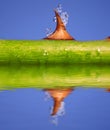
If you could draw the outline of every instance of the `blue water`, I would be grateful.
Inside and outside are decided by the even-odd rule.
[[[52,98],[47,101],[45,101],[45,93],[43,90],[33,89],[20,89],[4,91],[0,91],[0,130],[45,130],[43,129],[50,130],[101,130],[110,130],[110,93],[108,92],[104,89],[83,88],[79,87],[81,88],[77,88],[64,100],[65,102],[65,111],[66,111],[65,115],[58,118],[58,124],[56,125],[51,123],[50,108],[53,103],[53,102]]]

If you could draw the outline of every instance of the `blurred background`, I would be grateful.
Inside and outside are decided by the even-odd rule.
[[[69,15],[69,21],[67,25],[67,29],[70,34],[77,40],[85,41],[88,40],[100,40],[110,36],[110,0],[59,0],[9,0],[0,0],[0,39],[20,39],[37,40],[41,39],[45,37],[46,37],[46,28],[51,28],[53,32],[55,28],[55,24],[53,21],[54,13],[53,9],[55,9],[56,8],[58,4],[62,4],[63,10],[63,11],[67,11]]]

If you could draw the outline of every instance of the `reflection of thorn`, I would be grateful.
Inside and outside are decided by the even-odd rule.
[[[75,40],[66,30],[66,28],[61,18],[56,9],[54,9],[55,14],[57,22],[56,28],[54,32],[45,38],[43,39],[56,40]]]
[[[46,102],[49,98],[50,100],[50,96],[49,93],[45,91],[45,95],[44,99]]]
[[[74,90],[70,88],[71,89],[60,89],[62,90],[58,89],[45,89],[45,91],[47,91],[53,99],[54,103],[53,108],[51,115],[54,116],[52,115],[56,115],[59,110],[59,108],[62,107],[60,106],[65,104],[62,104],[64,99]]]
[[[110,88],[107,88],[106,91],[109,92],[110,92]]]
[[[50,117],[53,118],[51,120],[52,124],[56,125],[57,127],[58,123],[58,117],[55,115]]]

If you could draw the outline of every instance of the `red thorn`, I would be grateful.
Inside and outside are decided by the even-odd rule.
[[[54,10],[57,22],[55,31],[47,37],[43,39],[54,40],[75,40],[66,30],[66,28],[60,16],[56,10]]]

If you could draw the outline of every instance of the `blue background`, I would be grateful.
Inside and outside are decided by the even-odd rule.
[[[58,125],[56,126],[50,122],[50,107],[51,107],[53,103],[51,99],[47,101],[44,100],[45,95],[44,91],[38,91],[35,89],[21,89],[6,91],[1,91],[0,94],[0,130],[45,130],[43,129],[50,130],[101,130],[110,130],[110,94],[108,91],[107,93],[105,89],[97,89],[77,88],[64,100],[65,102],[65,106],[66,114],[58,119]]]
[[[110,36],[110,0],[59,0],[8,0],[0,0],[0,39],[33,39],[33,40],[37,39],[41,39],[45,37],[46,36],[45,32],[46,28],[50,27],[54,31],[55,27],[55,23],[53,21],[54,14],[53,9],[56,8],[59,3],[61,3],[63,7],[63,11],[67,11],[69,15],[69,22],[67,26],[67,29],[70,34],[77,40],[98,40],[103,39],[109,36]]]

